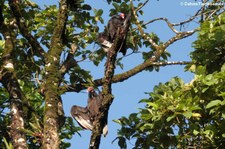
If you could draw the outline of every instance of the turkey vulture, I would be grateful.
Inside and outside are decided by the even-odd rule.
[[[97,94],[94,89],[93,87],[88,87],[87,91],[88,93],[88,104],[87,109],[89,110],[89,114],[91,122],[94,124],[99,112],[100,112],[101,103],[103,99],[102,95],[101,93]],[[107,119],[108,118],[104,119],[103,120],[103,135],[106,136],[108,132]]]
[[[89,87],[87,90],[88,94],[88,104],[86,107],[82,107],[74,105],[71,109],[71,113],[72,117],[76,120],[81,127],[85,129],[92,130],[99,112],[101,104],[102,99],[102,95],[100,92],[99,96],[95,91],[93,87]],[[104,119],[102,123],[103,123],[103,132],[102,132],[105,138],[108,132],[107,119],[108,118]]]
[[[126,39],[128,31],[130,24],[130,18],[131,14],[126,15],[123,13],[119,14],[121,15],[114,15],[108,22],[107,29],[105,29],[105,31],[101,33],[99,33],[98,40],[98,41],[101,45],[105,51],[109,51],[108,50],[112,45],[112,44],[115,40],[117,37],[117,33],[119,28],[119,34],[118,34],[121,40],[119,42],[119,46],[120,44],[118,51],[122,52],[123,55],[126,55],[127,48],[126,43]]]
[[[108,32],[109,41],[112,42],[115,40],[118,28],[122,28],[123,26],[123,25],[125,18],[125,14],[123,13],[119,14],[121,15],[116,15],[112,16],[112,18],[108,21],[107,30],[108,31],[107,34]]]

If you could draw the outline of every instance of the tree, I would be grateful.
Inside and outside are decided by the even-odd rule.
[[[60,0],[58,9],[56,5],[52,5],[41,8],[35,3],[31,1],[3,0],[0,5],[0,34],[1,32],[0,51],[1,59],[0,63],[1,101],[1,119],[0,123],[3,129],[1,131],[2,136],[0,140],[2,148],[44,148],[67,148],[70,144],[60,141],[65,138],[70,139],[74,133],[78,133],[80,129],[74,125],[71,117],[65,117],[61,95],[68,92],[79,92],[89,86],[102,87],[103,100],[100,112],[91,136],[89,148],[99,148],[102,128],[101,120],[108,117],[109,108],[113,101],[112,89],[111,88],[112,83],[121,82],[145,70],[148,71],[158,70],[160,66],[183,64],[187,64],[190,62],[168,62],[167,59],[170,55],[165,49],[175,42],[192,35],[196,32],[196,29],[189,31],[178,31],[176,28],[192,21],[200,16],[202,16],[200,21],[204,22],[217,16],[222,10],[222,6],[204,6],[189,19],[183,22],[174,24],[165,18],[157,18],[147,22],[138,20],[143,13],[142,8],[149,2],[146,0],[144,3],[125,0],[124,2],[107,0],[108,3],[114,6],[110,15],[114,15],[121,11],[132,14],[130,32],[127,38],[127,43],[133,51],[132,54],[138,53],[138,49],[145,45],[149,51],[143,53],[143,62],[135,67],[123,73],[114,75],[116,64],[122,67],[121,59],[117,59],[118,44],[121,37],[117,33],[117,38],[107,54],[101,49],[94,52],[86,49],[87,46],[95,42],[99,31],[98,23],[104,21],[102,17],[103,10],[92,9],[92,7],[81,0],[77,1],[69,0]],[[166,42],[162,42],[156,34],[146,32],[147,25],[160,20],[164,21],[175,35]],[[104,78],[97,79],[93,78],[90,72],[80,67],[80,63],[84,60],[89,59],[93,64],[97,65],[106,58]]]
[[[137,113],[133,113],[128,117],[123,117],[115,121],[121,125],[118,135],[119,145],[122,148],[126,148],[126,140],[134,140],[135,144],[133,148],[203,148],[222,148],[225,144],[224,140],[225,134],[225,130],[223,126],[225,122],[224,108],[225,102],[225,74],[225,52],[225,46],[224,42],[225,34],[225,12],[217,16],[214,16],[212,20],[203,22],[198,32],[198,38],[193,45],[196,50],[191,53],[192,61],[186,68],[195,74],[194,78],[191,82],[186,83],[181,79],[177,77],[173,78],[165,84],[161,83],[157,86],[155,86],[154,91],[149,93],[149,99],[143,99],[139,102],[144,102],[146,106]]]

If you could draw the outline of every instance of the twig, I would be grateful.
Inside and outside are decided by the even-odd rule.
[[[146,0],[143,4],[139,6],[136,10],[137,11],[141,9],[147,4],[149,0]]]
[[[173,26],[178,26],[188,23],[192,21],[199,16],[201,11],[202,11],[203,8],[201,7],[195,14],[195,15],[191,17],[187,20],[177,23],[172,23]]]
[[[177,33],[176,32],[178,31],[175,31],[173,27],[183,25],[192,21],[199,16],[202,9],[201,7],[195,14],[195,15],[191,17],[187,20],[177,23],[170,23],[167,18],[161,18],[163,17],[159,18],[156,18],[145,23],[142,24],[145,26],[154,22],[161,20],[165,21],[168,25],[170,27],[172,27],[173,32]],[[134,28],[133,31],[137,30],[139,28]]]

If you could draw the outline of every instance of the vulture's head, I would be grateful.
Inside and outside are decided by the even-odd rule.
[[[125,19],[125,15],[126,14],[122,13],[118,15],[123,19]]]
[[[87,92],[89,93],[94,92],[94,88],[92,87],[88,87]]]
[[[96,95],[97,97],[97,95],[93,87],[88,87],[87,91],[88,93],[89,98],[94,98]]]

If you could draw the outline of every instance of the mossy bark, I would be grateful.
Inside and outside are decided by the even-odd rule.
[[[61,79],[62,76],[59,70],[60,70],[60,56],[62,52],[63,48],[62,40],[62,36],[65,29],[64,29],[68,15],[68,8],[66,0],[61,0],[60,3],[59,13],[57,19],[56,24],[51,41],[51,44],[50,49],[46,55],[45,60],[46,64],[45,68],[46,70],[46,74],[45,79],[46,81],[43,88],[44,88],[45,103],[44,122],[44,136],[42,144],[44,149],[59,149],[60,145],[59,130],[64,123],[64,114],[62,101],[59,92],[59,86],[61,82],[62,78]]]
[[[105,71],[104,82],[102,88],[103,88],[102,91],[103,100],[101,104],[101,108],[100,111],[101,111],[98,116],[98,118],[96,122],[93,130],[92,133],[89,146],[89,149],[98,149],[101,141],[101,136],[103,128],[104,121],[108,119],[108,113],[110,106],[112,103],[114,98],[112,94],[112,87],[111,89],[112,79],[114,75],[115,65],[115,64],[117,56],[118,50],[120,46],[119,42],[117,42],[123,38],[118,36],[119,31],[119,29],[117,33],[117,38],[113,45],[109,50],[107,54],[107,60],[105,64]]]
[[[10,108],[11,112],[10,111],[11,117],[11,123],[9,127],[9,134],[12,141],[12,144],[15,149],[26,149],[28,148],[26,142],[26,137],[23,131],[24,127],[24,117],[27,115],[23,112],[23,108],[24,98],[17,79],[16,74],[14,70],[13,53],[16,51],[14,50],[15,46],[16,36],[14,32],[11,32],[12,30],[9,25],[5,25],[3,22],[1,25],[1,33],[3,34],[5,41],[5,47],[3,52],[1,69],[0,70],[0,81],[3,85],[6,90],[8,91],[9,95]]]

